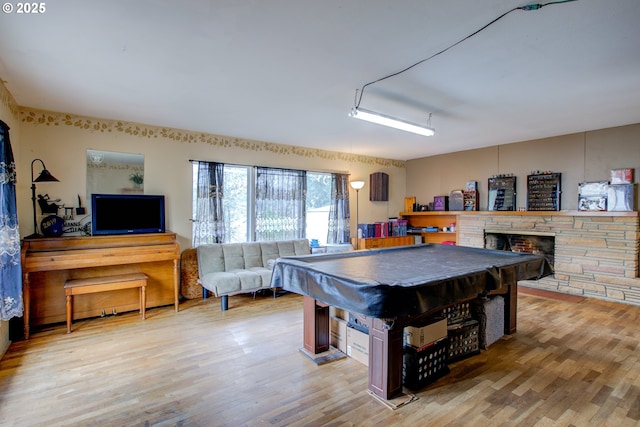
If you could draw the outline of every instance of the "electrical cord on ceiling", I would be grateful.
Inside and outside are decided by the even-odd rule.
[[[413,64],[401,70],[365,84],[359,91],[359,97],[356,92],[356,97],[355,108],[359,108],[365,88],[371,85],[403,73],[437,56],[447,51],[477,34],[511,13],[520,10],[527,11],[538,10],[546,6],[577,1],[579,0],[560,0],[541,4],[539,3],[516,7],[502,14],[477,30],[449,46],[436,53]]]

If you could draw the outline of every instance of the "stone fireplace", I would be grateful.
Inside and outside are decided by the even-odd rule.
[[[577,211],[557,212],[460,212],[457,218],[457,241],[460,246],[485,247],[486,232],[502,235],[525,235],[529,243],[513,242],[509,244],[520,249],[528,247],[531,241],[543,237],[553,237],[553,262],[554,274],[537,281],[523,281],[527,286],[572,294],[640,305],[640,214],[636,212],[581,212]],[[497,235],[490,243],[500,247],[505,238]]]
[[[484,246],[488,249],[501,250],[520,253],[540,254],[544,256],[552,267],[554,266],[555,242],[555,234],[533,233],[518,231],[508,231],[484,230]]]

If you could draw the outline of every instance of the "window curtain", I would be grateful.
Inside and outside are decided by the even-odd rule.
[[[331,184],[332,192],[328,226],[327,243],[350,243],[350,220],[349,197],[349,174],[332,174],[332,180]]]
[[[1,271],[0,290],[0,295],[2,302],[0,309],[0,319],[5,320],[22,316],[23,310],[22,284],[20,250],[20,241],[16,203],[16,170],[9,135],[9,128],[7,124],[0,120],[0,237],[0,267]]]
[[[305,237],[306,229],[306,172],[299,170],[278,169],[261,167],[256,167],[256,198],[255,241],[261,241],[294,239]]]
[[[224,163],[206,162],[201,161],[197,163],[197,187],[196,210],[193,225],[193,246],[196,247],[203,244],[220,243],[224,243],[226,238],[223,208],[223,187]]]

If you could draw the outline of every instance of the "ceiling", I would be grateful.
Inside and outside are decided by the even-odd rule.
[[[186,2],[171,0],[59,0],[47,3],[43,14],[0,13],[0,77],[21,106],[258,140],[402,160],[640,122],[640,0],[584,0],[548,5],[536,11],[513,11],[470,38],[410,70],[366,87],[359,106],[414,122],[426,123],[430,113],[436,136],[420,136],[350,118],[348,114],[354,104],[357,87],[399,71],[458,42],[511,9],[529,4],[526,0],[270,0],[193,0]]]

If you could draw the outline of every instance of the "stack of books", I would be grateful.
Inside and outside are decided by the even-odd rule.
[[[389,221],[370,223],[372,224],[358,224],[359,233],[357,234],[362,238],[380,237],[401,236],[406,236],[408,228],[407,225],[408,221],[401,219],[394,219]]]

